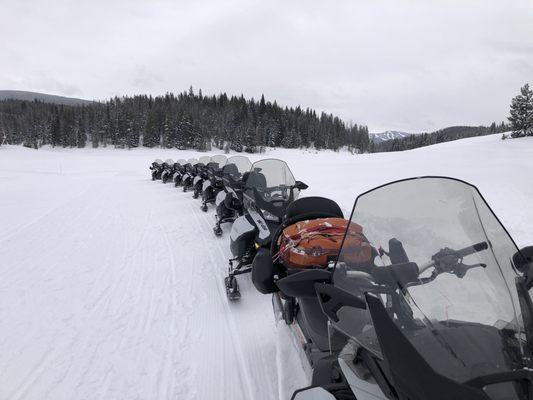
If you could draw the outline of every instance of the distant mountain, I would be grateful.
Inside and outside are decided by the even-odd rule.
[[[399,131],[391,131],[389,130],[384,132],[378,133],[370,133],[370,138],[371,138],[373,142],[378,144],[384,142],[395,139],[401,139],[412,135],[413,134]]]
[[[13,90],[0,90],[0,101],[9,99],[13,100],[17,100],[32,101],[37,100],[42,102],[56,104],[73,106],[93,103],[93,101],[86,100],[80,99],[47,94],[34,92]]]
[[[430,133],[412,134],[402,137],[398,137],[393,140],[374,141],[374,152],[400,151],[413,149],[415,148],[467,138],[506,132],[512,129],[502,121],[499,125],[494,122],[489,126],[453,126],[441,129]]]

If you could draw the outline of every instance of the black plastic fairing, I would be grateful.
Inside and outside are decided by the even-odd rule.
[[[331,282],[331,272],[323,269],[310,269],[308,270],[304,270],[287,276],[279,280],[277,283],[278,288],[287,296],[299,298],[304,297],[316,297],[315,283],[320,282]]]
[[[383,305],[381,299],[374,295],[366,293],[366,300],[372,319],[378,340],[380,344],[384,358],[388,364],[391,374],[392,381],[401,400],[491,400],[483,390],[467,385],[458,383],[435,372],[432,368],[417,351],[392,320]]]

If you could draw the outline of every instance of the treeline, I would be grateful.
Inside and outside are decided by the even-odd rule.
[[[509,131],[511,127],[502,122],[499,125],[494,122],[489,126],[480,126],[476,127],[466,126],[455,126],[446,128],[429,133],[416,134],[405,137],[374,144],[373,151],[378,152],[400,151],[407,150],[455,140],[459,139],[498,133]]]
[[[112,146],[120,148],[132,148],[141,146],[152,147],[160,146],[168,148],[207,150],[213,145],[221,149],[254,152],[261,151],[265,146],[293,148],[313,146],[318,149],[338,149],[345,146],[354,151],[367,152],[371,147],[367,127],[363,125],[347,126],[340,118],[324,113],[319,114],[310,109],[281,107],[275,102],[266,101],[263,95],[259,101],[223,94],[204,97],[201,91],[195,94],[192,88],[187,92],[155,97],[144,95],[116,98],[103,102],[96,102],[85,105],[72,106],[13,100],[0,101],[0,140],[4,137],[5,142],[35,148],[45,145],[68,147],[103,146]]]

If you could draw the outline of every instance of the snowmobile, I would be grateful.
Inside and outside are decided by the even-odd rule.
[[[223,190],[218,193],[215,200],[216,208],[216,223],[213,229],[216,236],[221,236],[223,232],[220,224],[233,222],[236,218],[243,215],[243,190],[247,176],[252,164],[248,158],[244,156],[232,156],[228,160],[222,171]]]
[[[180,186],[182,177],[185,172],[185,167],[186,163],[187,163],[185,159],[178,159],[174,165],[174,169],[173,180],[175,187]]]
[[[161,179],[163,183],[167,183],[167,182],[171,177],[174,171],[174,161],[171,159],[166,159],[162,166],[163,170],[161,174]]]
[[[298,196],[300,191],[309,187],[302,182],[296,181],[286,162],[278,159],[266,159],[255,162],[248,173],[243,193],[244,213],[234,221],[230,234],[230,247],[233,257],[229,262],[228,275],[225,279],[226,294],[230,300],[237,300],[241,297],[236,276],[242,274],[250,272],[252,268],[252,263],[259,248],[269,248],[272,235],[280,224],[287,208]]]
[[[328,328],[327,317],[322,311],[313,287],[307,296],[292,296],[292,292],[282,293],[278,287],[287,281],[282,278],[291,277],[300,272],[309,270],[292,268],[285,264],[282,253],[280,236],[284,234],[287,228],[303,222],[308,237],[303,234],[290,238],[291,244],[296,244],[300,241],[310,241],[310,238],[323,235],[327,243],[342,243],[345,229],[337,230],[331,224],[340,220],[347,223],[339,206],[332,200],[321,197],[304,197],[291,203],[287,208],[280,225],[274,231],[269,245],[258,250],[252,264],[252,282],[257,290],[264,294],[273,294],[272,301],[276,320],[283,320],[290,328],[301,347],[302,354],[307,358],[310,368],[313,372],[313,384],[339,383],[340,374],[336,372],[336,357],[347,341],[346,336]],[[298,268],[312,268],[314,274],[321,274],[337,256],[335,251],[334,258],[324,257],[322,263],[311,264]],[[306,248],[296,249],[298,258],[306,256],[318,259],[322,249],[310,245]],[[313,230],[309,221],[322,221],[321,225],[316,226],[320,229]],[[372,252],[368,252],[368,261],[370,261]]]
[[[163,171],[163,161],[160,159],[156,159],[151,165],[149,168],[151,170],[151,174],[152,180],[161,179],[161,175]]]
[[[202,182],[201,192],[202,194],[202,205],[201,207],[202,211],[207,212],[208,208],[207,204],[215,202],[217,194],[223,190],[223,184],[222,177],[223,169],[227,162],[227,157],[224,155],[217,155],[212,157],[211,162],[207,170],[207,179]]]
[[[207,156],[202,156],[198,161],[195,167],[195,174],[192,185],[193,191],[193,198],[198,198],[200,194],[201,190],[202,183],[207,177],[207,171],[208,165],[211,161],[211,157]]]
[[[336,261],[329,266],[288,274],[275,282],[279,293],[274,296],[274,306],[278,319],[289,322],[295,333],[300,330],[314,335],[319,332],[331,342],[332,357],[322,359],[315,367],[311,386],[294,392],[292,400],[331,399],[384,400],[533,400],[533,303],[530,295],[533,285],[533,247],[519,249],[475,186],[460,180],[442,177],[420,177],[393,182],[368,191],[357,198],[349,222],[364,227],[364,237],[373,250],[372,262],[361,264],[353,260],[362,249],[349,244],[354,242],[348,229]],[[297,299],[299,307],[295,310],[281,303]],[[341,339],[337,348],[333,340],[336,334]],[[306,309],[305,302],[314,302],[315,306]],[[295,317],[289,318],[288,309]]]
[[[186,164],[185,165],[185,171],[182,177],[181,186],[182,184],[183,190],[185,193],[192,185],[193,180],[195,175],[195,171],[196,171],[195,167],[198,162],[198,160],[194,158],[190,158],[192,159],[188,159]]]

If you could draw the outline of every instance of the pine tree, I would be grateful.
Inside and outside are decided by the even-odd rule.
[[[509,119],[513,132],[512,137],[533,136],[533,92],[527,83],[520,89],[520,94],[513,98],[510,108],[510,115]]]

